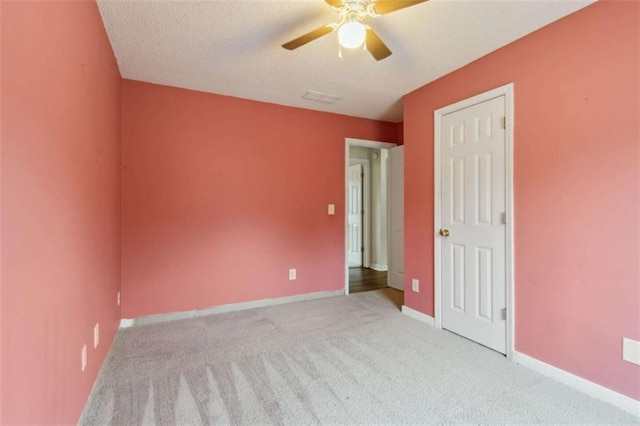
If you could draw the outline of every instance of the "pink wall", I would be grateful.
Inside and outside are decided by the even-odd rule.
[[[639,139],[639,6],[639,2],[598,2],[405,96],[404,130],[406,159],[405,251],[407,290],[412,277],[426,283],[421,293],[405,292],[405,303],[412,308],[433,316],[433,110],[510,82],[515,82],[515,234],[516,350],[640,400],[640,368],[621,360],[621,337],[640,338],[639,211]]]
[[[3,390],[2,367],[2,328],[2,281],[2,268],[1,264],[2,254],[2,223],[1,219],[2,213],[2,140],[2,103],[0,100],[0,424],[2,423],[3,415],[3,405],[2,400]],[[3,31],[2,20],[3,1],[0,1],[0,59],[2,56],[2,35]],[[2,80],[2,67],[0,61],[0,94],[1,96]]]
[[[95,2],[2,2],[2,85],[1,89],[2,193],[2,351],[2,424],[76,424],[116,330],[120,314],[116,304],[120,273],[120,188],[119,184],[120,78],[116,63]],[[81,373],[80,349],[85,342],[88,346],[88,369]],[[101,342],[97,350],[92,347],[93,325],[100,322]]]
[[[398,122],[397,124],[396,122],[397,130],[397,143],[401,145],[403,144],[404,140],[404,123],[402,122]]]
[[[343,289],[344,283],[344,138],[348,137],[396,141],[397,125],[154,85],[124,80],[122,87],[123,129],[123,319],[153,314],[198,309],[218,305],[314,292]],[[288,268],[297,268],[297,281],[288,281]],[[336,216],[327,216],[328,203],[336,204]]]

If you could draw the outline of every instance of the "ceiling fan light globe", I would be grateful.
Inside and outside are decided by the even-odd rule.
[[[366,30],[365,26],[361,23],[357,21],[352,21],[344,24],[339,28],[338,33],[338,39],[341,46],[349,49],[356,48],[360,46],[364,43],[366,36]]]

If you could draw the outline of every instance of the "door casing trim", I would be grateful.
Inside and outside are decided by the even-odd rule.
[[[505,96],[506,134],[505,149],[505,202],[506,218],[505,263],[506,269],[505,274],[507,319],[506,330],[506,353],[507,359],[512,360],[515,349],[515,306],[514,297],[515,293],[514,278],[515,267],[514,260],[514,198],[513,175],[513,146],[515,118],[514,113],[514,84],[510,83],[505,85],[471,97],[434,111],[434,310],[435,328],[442,328],[441,287],[441,239],[437,236],[441,226],[441,137],[441,121],[443,116],[501,96]]]

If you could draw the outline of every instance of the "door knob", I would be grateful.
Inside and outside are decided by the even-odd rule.
[[[441,229],[439,232],[440,236],[444,237],[448,237],[450,234],[449,230],[445,229]]]

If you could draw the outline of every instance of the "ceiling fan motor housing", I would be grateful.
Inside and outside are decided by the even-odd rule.
[[[338,30],[340,45],[350,48],[359,46],[364,43],[366,48],[376,61],[386,58],[392,54],[391,50],[387,47],[374,30],[363,22],[366,17],[376,17],[425,2],[429,0],[325,0],[326,3],[339,13],[340,23],[327,24],[286,43],[281,46],[288,50],[294,50],[310,42]],[[354,42],[346,43],[346,39],[350,39]],[[344,40],[340,39],[342,29]]]
[[[367,0],[348,0],[350,1],[345,1],[344,5],[340,9],[340,14],[342,23],[356,21],[361,21],[368,16],[376,16],[373,7],[374,2]]]

